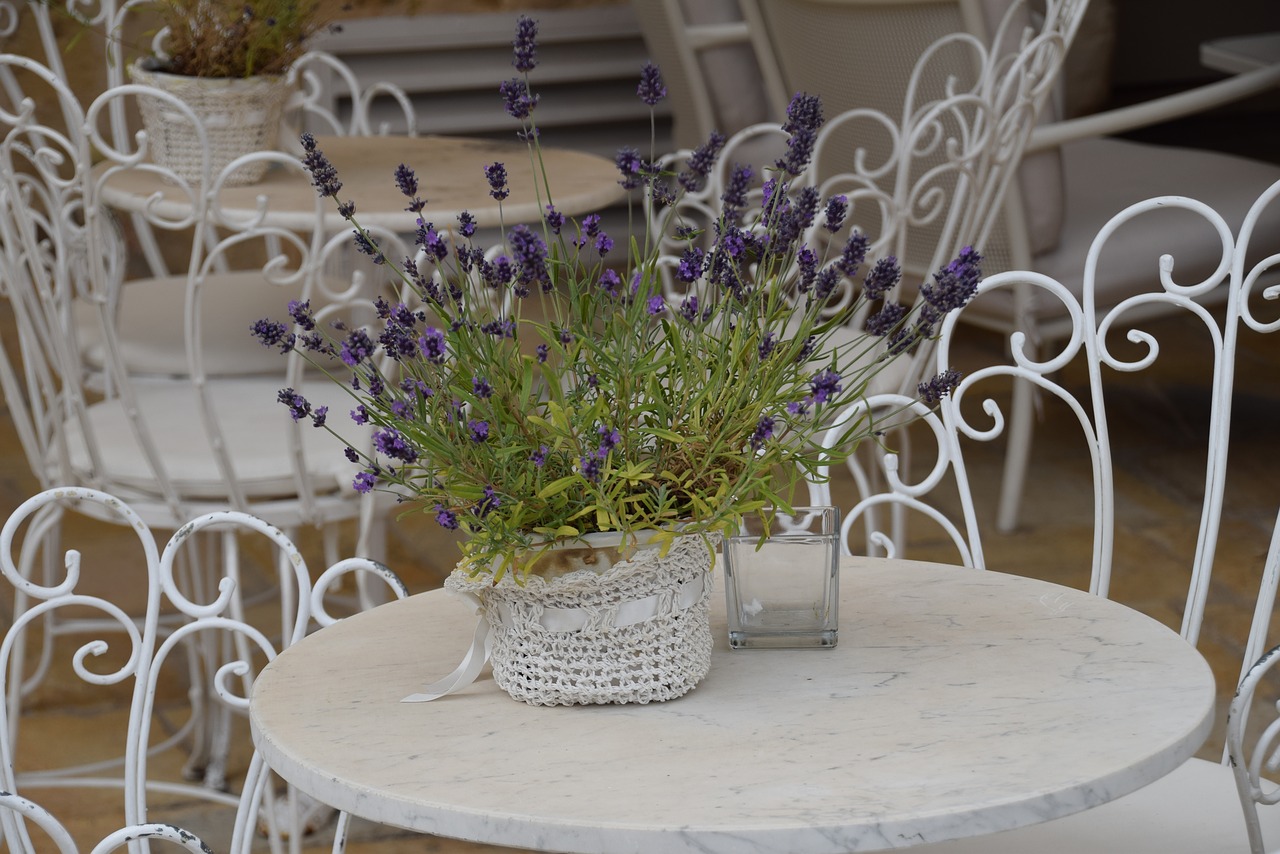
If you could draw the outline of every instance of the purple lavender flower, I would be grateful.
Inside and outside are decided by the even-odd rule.
[[[357,425],[365,425],[368,421],[368,413],[364,404],[358,404],[355,409],[350,411],[349,415],[353,423]]]
[[[288,304],[288,311],[295,323],[303,329],[309,331],[314,330],[316,325],[313,313],[312,313],[309,300],[303,301],[291,300]]]
[[[539,449],[531,454],[530,458],[529,458],[535,467],[542,468],[545,464],[547,454],[549,450],[546,445],[540,445]]]
[[[634,189],[640,186],[642,182],[642,172],[643,162],[637,150],[631,147],[620,148],[615,157],[615,164],[623,177],[619,182],[626,190]]]
[[[541,236],[527,226],[522,224],[514,227],[508,234],[508,243],[513,253],[517,266],[516,277],[518,284],[527,292],[528,287],[535,283],[540,283],[545,291],[551,283],[550,274],[546,264],[548,249]]]
[[[582,227],[587,237],[593,238],[600,233],[600,227],[602,219],[601,215],[597,213],[593,213],[586,216],[582,219]]]
[[[754,173],[750,166],[735,164],[724,192],[721,197],[722,205],[722,217],[726,222],[735,223],[740,222],[742,214],[747,204],[747,195]]]
[[[677,278],[682,282],[691,284],[697,281],[703,273],[706,261],[705,252],[699,247],[693,246],[686,249],[679,263],[677,271]]]
[[[401,164],[395,168],[395,180],[397,187],[403,195],[411,200],[406,210],[415,213],[420,213],[425,206],[425,202],[417,197],[418,183],[414,171],[406,165]]]
[[[602,256],[606,255],[614,246],[614,241],[607,233],[601,232],[595,237],[594,245],[598,253]]]
[[[314,409],[311,416],[314,427],[320,428],[324,427],[327,419],[328,406],[319,406]]]
[[[807,362],[813,355],[816,350],[817,342],[817,337],[812,335],[807,337],[800,350],[797,355],[796,362],[801,363]]]
[[[646,306],[646,312],[651,316],[656,316],[662,314],[666,309],[666,304],[664,298],[660,295],[653,295],[648,300]]]
[[[352,485],[357,492],[362,494],[366,494],[373,490],[377,483],[377,477],[373,472],[365,471],[357,474],[354,479]]]
[[[428,361],[438,364],[443,363],[447,351],[444,331],[432,327],[428,327],[418,342],[421,351]]]
[[[777,334],[769,330],[762,338],[758,346],[758,354],[761,361],[765,361],[775,351],[777,344]]]
[[[506,112],[514,118],[523,121],[529,117],[539,101],[539,96],[531,92],[525,80],[520,78],[512,78],[500,84],[499,90],[504,99]]]
[[[553,204],[548,204],[546,207],[546,213],[544,219],[553,234],[560,235],[564,222],[564,215],[556,210]]]
[[[473,392],[478,398],[485,399],[489,398],[492,394],[492,387],[486,378],[479,376],[474,376],[472,384]]]
[[[841,377],[837,372],[830,370],[824,370],[814,375],[811,381],[811,387],[812,397],[815,403],[825,403],[843,390]]]
[[[879,311],[867,318],[866,330],[873,335],[883,337],[895,329],[902,321],[906,314],[906,308],[897,303],[886,303]]]
[[[407,463],[412,463],[419,457],[417,452],[402,433],[395,429],[389,427],[375,431],[373,435],[373,443],[376,450],[386,456]]]
[[[981,267],[982,255],[970,247],[965,247],[957,258],[934,274],[934,283],[922,286],[921,291],[924,300],[940,314],[962,307],[976,294],[978,283],[981,277]]]
[[[864,282],[864,294],[869,300],[880,299],[901,280],[901,269],[895,256],[887,256],[878,260],[868,273]]]
[[[952,368],[941,372],[928,380],[918,384],[917,390],[923,402],[929,405],[933,405],[940,402],[942,398],[949,395],[958,385],[962,376],[960,372]]]
[[[796,253],[796,262],[801,274],[797,284],[798,290],[802,293],[807,293],[812,287],[818,273],[818,256],[810,247],[804,246]]]
[[[358,452],[353,448],[349,446],[344,448],[344,455],[350,462],[355,463],[359,462],[360,458]]]
[[[545,363],[548,357],[548,344],[538,344],[536,348],[537,360],[540,363]]]
[[[621,279],[617,271],[611,268],[606,268],[601,273],[598,281],[600,288],[615,298],[619,296],[621,285]]]
[[[687,168],[678,175],[677,180],[680,186],[688,192],[697,192],[705,186],[707,178],[716,160],[726,141],[725,136],[717,131],[713,131],[707,141],[693,151],[688,161]]]
[[[291,352],[296,342],[296,336],[290,332],[285,324],[265,319],[256,320],[250,327],[252,333],[265,347],[279,346],[281,354]]]
[[[855,276],[860,266],[865,260],[870,244],[869,240],[862,232],[854,231],[850,235],[842,251],[841,256],[836,263],[844,274],[851,277]]]
[[[786,174],[794,176],[801,174],[807,166],[811,158],[818,130],[824,121],[820,98],[800,92],[793,97],[787,109],[787,119],[782,126],[783,130],[789,134],[787,153],[774,164]]]
[[[377,243],[372,240],[366,233],[357,229],[352,231],[353,237],[353,243],[358,251],[370,257],[374,263],[380,265],[385,263],[386,259]]]
[[[491,485],[486,485],[483,490],[483,497],[473,509],[473,513],[477,516],[483,518],[501,506],[502,502]]]
[[[496,200],[501,201],[507,198],[510,192],[507,186],[507,174],[503,162],[496,162],[484,168],[485,176],[491,188],[490,195]]]
[[[442,505],[438,503],[434,505],[435,515],[435,520],[441,527],[447,530],[456,530],[459,526],[456,514]]]
[[[472,237],[475,233],[477,226],[474,216],[467,211],[462,211],[457,217],[459,224],[459,233],[464,237],[468,238]]]
[[[835,264],[821,270],[817,275],[813,288],[815,298],[821,301],[827,301],[835,291],[841,280],[841,273]]]
[[[483,443],[489,438],[490,432],[490,427],[488,423],[482,420],[473,419],[468,422],[467,426],[469,434],[473,442],[478,443]]]
[[[580,458],[580,468],[582,476],[590,482],[595,483],[599,482],[601,474],[601,465],[599,460],[592,456],[584,456]]]
[[[803,416],[808,413],[809,405],[806,401],[794,401],[787,404],[786,408],[789,413],[794,416]]]
[[[606,458],[610,451],[617,447],[621,440],[620,434],[617,429],[607,427],[602,425],[597,430],[601,440],[597,452],[597,458],[602,460]]]
[[[646,105],[653,107],[668,94],[658,67],[651,62],[646,62],[642,68],[640,82],[636,93]]]
[[[760,419],[750,439],[750,445],[753,450],[760,450],[767,441],[773,436],[774,432],[775,419],[766,415]]]
[[[292,419],[296,422],[308,416],[311,412],[311,404],[291,387],[279,390],[277,400],[289,408]]]
[[[848,213],[848,198],[844,195],[834,195],[828,199],[824,212],[824,228],[833,234],[840,230]]]
[[[537,61],[536,52],[537,22],[524,14],[518,18],[516,36],[513,42],[514,54],[512,63],[516,70],[526,74],[536,67]]]
[[[340,355],[341,360],[350,367],[354,367],[371,357],[374,351],[374,346],[368,335],[361,328],[352,331],[342,345]]]
[[[390,407],[392,414],[396,417],[403,420],[409,420],[412,416],[412,409],[410,404],[406,400],[396,399],[391,402]]]
[[[497,318],[491,321],[485,323],[480,326],[480,331],[484,333],[500,339],[514,339],[516,331],[516,320],[509,318]]]
[[[680,316],[693,323],[698,317],[699,309],[699,302],[696,295],[690,295],[682,300],[679,311]]]
[[[322,197],[336,197],[337,193],[341,190],[342,184],[337,178],[336,170],[324,154],[318,150],[315,138],[310,132],[306,132],[301,135],[300,140],[305,153],[302,161],[304,166],[311,173],[313,185]]]

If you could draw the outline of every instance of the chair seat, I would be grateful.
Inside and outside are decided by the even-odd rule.
[[[1051,252],[1035,255],[1030,268],[1056,279],[1078,296],[1083,293],[1083,273],[1090,246],[1103,224],[1129,205],[1161,195],[1182,195],[1203,202],[1221,215],[1235,234],[1249,209],[1267,187],[1280,180],[1280,166],[1217,152],[1133,142],[1109,137],[1070,142],[1062,147],[1066,200],[1065,219],[1059,244]],[[1222,246],[1203,219],[1184,211],[1150,213],[1126,223],[1109,242],[1098,266],[1097,292],[1101,304],[1113,305],[1125,297],[1158,289],[1158,258],[1169,253],[1175,260],[1173,279],[1183,286],[1196,283],[1213,270],[1223,255]],[[1250,245],[1253,260],[1280,251],[1280,206],[1272,206],[1260,221]],[[1002,288],[973,304],[973,313],[1007,318],[1012,316],[1013,291]],[[1060,312],[1048,294],[1037,294],[1033,310],[1037,321],[1055,338],[1054,322],[1061,323]]]
[[[301,294],[301,286],[276,286],[268,283],[260,270],[210,275],[203,285],[200,309],[204,369],[207,376],[280,374],[284,362],[276,351],[256,345],[250,335],[250,324],[261,318],[285,319],[287,303]],[[189,374],[184,323],[187,282],[185,275],[132,281],[123,284],[115,319],[116,335],[126,367],[131,376],[177,376]],[[105,356],[93,308],[83,303],[76,304],[76,326],[80,330],[83,357],[91,369],[102,369]]]
[[[1158,781],[1122,798],[1061,819],[1012,831],[911,848],[920,854],[1085,854],[1245,854],[1250,850],[1241,806],[1231,769],[1219,763],[1193,758]],[[1280,838],[1280,808],[1259,808],[1264,838]]]
[[[260,500],[297,494],[289,437],[294,425],[286,408],[276,400],[283,383],[280,376],[214,381],[207,384],[223,430],[225,442],[239,481],[248,498]],[[158,381],[135,386],[142,420],[148,424],[158,457],[179,495],[188,499],[226,499],[229,494],[204,430],[195,389],[182,382]],[[72,420],[66,424],[70,467],[82,483],[105,483],[104,489],[158,494],[155,474],[133,432],[122,401],[113,398],[88,408],[89,428],[99,447],[102,470],[95,475],[80,425]],[[306,477],[313,491],[327,495],[347,487],[357,470],[342,454],[343,445],[326,431],[301,422]],[[331,404],[334,426],[356,441],[356,429],[347,418],[350,398],[332,382],[324,381],[304,385],[301,392],[315,405]]]

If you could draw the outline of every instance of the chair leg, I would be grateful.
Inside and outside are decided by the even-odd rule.
[[[1013,383],[1010,416],[1006,429],[1008,437],[1001,489],[997,513],[997,530],[1007,534],[1017,528],[1019,521],[1019,515],[1030,453],[1034,420],[1035,387],[1031,382],[1016,378]]]

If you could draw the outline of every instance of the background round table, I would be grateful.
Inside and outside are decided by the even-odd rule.
[[[567,852],[833,852],[878,850],[999,831],[1067,815],[1124,795],[1160,777],[1191,756],[1210,731],[1215,688],[1208,665],[1178,634],[1127,607],[1083,592],[1012,575],[908,561],[847,558],[842,563],[840,640],[835,650],[729,650],[722,593],[712,595],[715,648],[709,676],[683,699],[648,705],[536,708],[511,700],[487,675],[459,693],[429,703],[403,704],[400,699],[453,670],[470,641],[475,619],[461,602],[438,590],[378,607],[321,630],[281,654],[255,681],[250,712],[255,741],[270,767],[303,791],[357,816],[395,826],[495,844]]]
[[[586,152],[550,147],[542,148],[543,161],[553,200],[536,191],[532,158],[526,144],[441,136],[317,136],[317,148],[333,163],[342,184],[341,199],[355,200],[361,225],[411,232],[414,216],[406,211],[407,201],[394,184],[394,171],[401,163],[415,170],[425,207],[423,217],[451,227],[460,211],[469,211],[481,227],[541,222],[546,203],[554,201],[560,213],[571,216],[597,212],[624,199],[626,191],[618,183],[620,176],[613,161]],[[309,229],[315,226],[317,195],[301,167],[291,170],[275,165],[259,183],[222,188],[216,198],[223,215],[234,220],[251,220],[260,208],[260,197],[266,197],[267,223],[282,228]],[[191,210],[190,194],[152,172],[129,168],[106,177],[102,190],[103,201],[120,211],[149,212],[156,217],[179,219]],[[500,206],[489,194],[490,187],[482,169],[495,161],[505,164],[511,196]],[[320,200],[326,227],[335,231],[348,227],[331,200]]]

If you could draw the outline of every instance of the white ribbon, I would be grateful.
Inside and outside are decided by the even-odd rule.
[[[492,641],[489,619],[481,612],[478,620],[471,645],[460,664],[450,675],[427,686],[422,692],[409,695],[401,700],[406,703],[428,702],[458,691],[475,681],[490,656]],[[590,620],[587,612],[580,608],[544,608],[538,622],[549,631],[564,632],[581,631]],[[620,603],[616,608],[612,626],[620,628],[650,619],[657,614],[660,594],[655,594],[644,598]],[[706,582],[706,573],[701,573],[677,587],[675,604],[678,610],[687,610],[701,599]],[[509,610],[504,604],[499,603],[495,609],[497,621],[507,626],[514,625]],[[479,612],[482,606],[478,597],[467,593],[454,593],[470,603],[474,612]]]

